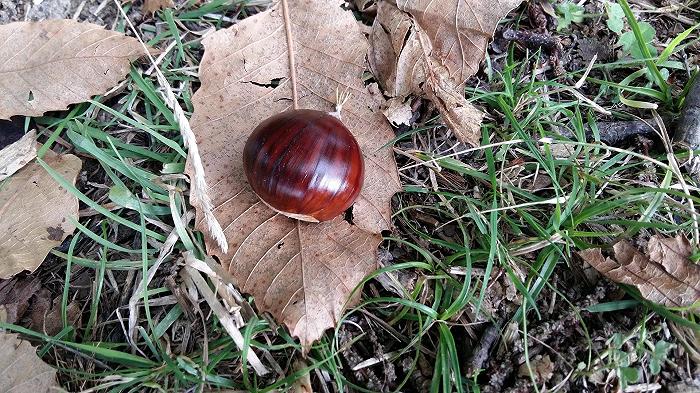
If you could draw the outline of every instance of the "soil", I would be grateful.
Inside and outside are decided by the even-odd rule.
[[[73,18],[79,20],[98,24],[111,28],[116,16],[117,10],[113,0],[44,0],[40,1],[26,0],[0,0],[0,24],[18,21],[34,21],[52,19],[60,19]]]

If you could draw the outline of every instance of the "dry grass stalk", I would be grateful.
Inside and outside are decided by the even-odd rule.
[[[188,157],[187,162],[193,166],[194,177],[191,181],[191,198],[198,204],[207,224],[210,234],[224,253],[228,252],[228,244],[221,226],[213,214],[213,206],[209,194],[201,158],[195,137],[188,120],[173,91],[166,78],[156,65],[154,69],[156,73],[157,79],[163,91],[161,93],[166,104],[173,110],[175,118],[179,126],[180,130],[185,146],[188,150]],[[149,60],[152,64],[156,64],[155,60],[137,31],[117,0],[114,1],[117,7],[136,37],[143,46]]]
[[[184,252],[186,264],[183,273],[190,278],[221,324],[231,337],[238,348],[244,352],[245,344],[243,336],[237,327],[234,319],[231,315],[218,300],[216,296],[198,270],[190,266],[191,263],[196,262],[196,259],[191,252]],[[258,375],[264,375],[269,372],[252,349],[247,348],[247,362],[251,365]]]

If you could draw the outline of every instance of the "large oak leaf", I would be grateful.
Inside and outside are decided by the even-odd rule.
[[[193,97],[194,111],[191,123],[198,142],[218,221],[223,225],[229,247],[228,254],[221,253],[208,235],[207,248],[227,267],[242,290],[253,295],[259,308],[285,323],[306,348],[338,320],[348,296],[364,276],[376,268],[375,250],[381,240],[380,232],[390,227],[390,197],[401,188],[391,150],[382,147],[394,135],[363,83],[367,42],[351,12],[342,9],[343,0],[290,1],[290,11],[294,41],[300,108],[333,111],[337,92],[349,91],[352,97],[343,105],[342,120],[360,143],[365,159],[365,184],[353,208],[354,226],[339,218],[330,222],[315,224],[298,222],[275,212],[262,203],[247,184],[242,165],[242,150],[248,136],[262,119],[291,108],[292,97],[285,31],[281,5],[246,19],[230,28],[216,32],[204,39],[205,52],[200,68],[201,87]],[[196,226],[206,234],[207,229],[198,211]]]
[[[478,146],[483,115],[464,98],[464,81],[478,71],[479,65],[486,53],[486,47],[492,36],[498,21],[523,0],[406,0],[396,2],[380,1],[370,37],[369,62],[375,77],[379,80],[387,95],[402,103],[409,94],[425,95],[436,105],[444,121],[462,142]]]
[[[115,85],[128,73],[130,62],[145,54],[143,47],[138,40],[117,32],[106,30],[101,26],[69,20],[50,20],[38,22],[17,22],[0,26],[0,94],[0,120],[16,115],[39,116],[45,112],[66,109],[69,104],[85,101],[93,95],[102,94]]]

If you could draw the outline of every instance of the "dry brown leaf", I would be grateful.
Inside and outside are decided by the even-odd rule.
[[[530,360],[530,369],[526,363],[521,364],[518,370],[518,376],[525,377],[532,375],[539,384],[547,383],[553,377],[554,365],[549,355],[545,354],[544,356],[540,355],[536,355],[533,359]]]
[[[479,64],[485,56],[487,45],[499,20],[523,0],[500,0],[492,1],[470,0],[406,0],[394,4],[388,1],[380,2],[370,38],[369,60],[373,73],[389,96],[402,101],[410,94],[424,95],[431,99],[439,110],[444,121],[462,142],[478,146],[480,138],[480,125],[483,115],[464,98],[463,89],[465,80],[478,71]]]
[[[410,126],[413,115],[412,109],[409,103],[405,102],[401,102],[398,100],[392,99],[388,104],[387,108],[383,110],[383,113],[386,117],[389,122],[396,126],[403,124]]]
[[[30,304],[30,300],[41,288],[41,283],[38,278],[30,276],[24,277],[14,277],[8,280],[0,280],[0,322],[5,323],[17,324],[24,315]]]
[[[674,238],[666,238],[656,235],[651,237],[644,253],[639,251],[627,241],[623,240],[617,243],[613,247],[614,258],[604,256],[599,248],[585,250],[577,253],[588,263],[605,276],[616,282],[636,286],[645,299],[670,307],[684,307],[694,305],[700,298],[700,267],[689,259],[693,249],[687,239],[683,235],[679,235]]]
[[[61,296],[55,297],[52,302],[50,290],[43,289],[35,294],[30,312],[30,323],[29,328],[35,331],[51,336],[58,334],[63,328],[61,304]],[[76,326],[81,316],[81,307],[74,299],[66,307],[67,322],[72,326]]]
[[[49,20],[38,22],[17,22],[0,26],[0,74],[4,75],[0,82],[0,120],[16,115],[39,116],[48,111],[64,110],[70,104],[84,101],[94,95],[103,94],[120,81],[129,72],[130,62],[145,54],[139,41],[115,31],[106,30],[101,26],[69,20]]]
[[[156,11],[168,8],[174,8],[175,6],[173,0],[145,0],[142,10],[143,14],[154,14]]]
[[[36,355],[36,350],[29,342],[22,340],[15,334],[11,334],[4,332],[0,332],[0,386],[5,392],[22,393],[42,393],[55,392],[57,387],[56,374],[56,370],[45,363]]]
[[[40,265],[50,250],[61,242],[75,230],[75,226],[68,218],[78,219],[78,201],[76,197],[59,185],[43,167],[35,160],[7,179],[0,190],[0,265],[0,278],[7,278],[24,270],[32,272]],[[82,163],[78,157],[71,155],[57,155],[50,152],[44,158],[45,162],[68,181],[74,182],[80,170]]]
[[[241,290],[254,295],[259,309],[268,311],[287,326],[306,348],[338,320],[348,296],[364,276],[376,268],[375,250],[381,239],[380,231],[390,228],[390,197],[401,188],[391,150],[381,147],[393,137],[393,132],[362,82],[367,44],[352,13],[341,8],[343,0],[290,1],[290,11],[293,28],[300,108],[333,111],[337,91],[349,91],[353,95],[343,106],[343,121],[356,137],[365,155],[365,184],[353,210],[355,226],[341,219],[319,224],[297,222],[272,211],[249,189],[242,167],[242,149],[249,134],[261,120],[292,107],[285,33],[280,5],[246,19],[230,28],[216,32],[204,39],[205,53],[200,68],[202,86],[193,98],[195,110],[191,123],[198,140],[207,180],[211,187],[216,217],[224,228],[230,252],[222,254],[211,239],[207,238],[207,247],[232,274]],[[207,233],[206,227],[198,210],[197,228]],[[266,87],[278,77],[281,81],[277,87]]]
[[[36,133],[33,129],[17,141],[0,150],[0,182],[13,174],[23,167],[29,162],[35,158],[37,153],[37,146]]]

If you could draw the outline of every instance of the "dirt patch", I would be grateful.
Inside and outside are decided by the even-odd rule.
[[[98,24],[111,28],[116,19],[118,11],[113,1],[93,0],[45,0],[38,2],[27,0],[0,0],[0,24],[4,24],[12,22],[30,20],[35,21],[51,19],[58,19],[75,18],[79,20]]]
[[[22,0],[0,0],[0,24],[8,23],[14,21],[22,20],[25,13],[25,2]]]

